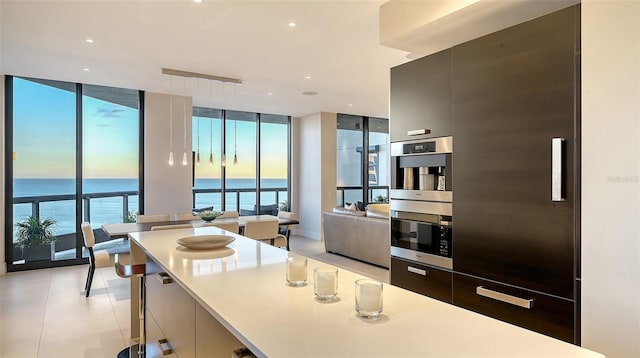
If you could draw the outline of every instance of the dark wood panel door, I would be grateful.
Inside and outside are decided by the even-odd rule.
[[[390,280],[392,285],[404,288],[448,303],[452,303],[452,272],[443,270],[394,257],[391,257]]]
[[[451,136],[451,50],[449,49],[391,68],[390,116],[390,140],[393,142],[412,139]],[[427,129],[431,132],[425,135],[409,136],[406,132],[418,129]]]
[[[453,278],[453,304],[507,322],[572,343],[576,344],[577,340],[575,332],[574,307],[574,301],[554,297],[531,291],[519,289],[469,276],[454,273]]]
[[[455,190],[453,198],[453,270],[567,298],[574,299],[576,226],[579,207],[575,184],[579,170],[576,155],[579,139],[576,135],[578,120],[576,112],[577,78],[576,23],[580,8],[572,7],[457,46],[453,48],[453,136],[454,140],[453,183]],[[563,154],[565,201],[551,201],[552,141],[554,137],[565,138]]]

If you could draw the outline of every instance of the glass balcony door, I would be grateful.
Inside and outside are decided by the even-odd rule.
[[[5,196],[5,248],[9,271],[59,266],[86,262],[87,252],[83,250],[83,239],[79,224],[84,221],[90,221],[96,235],[96,249],[108,248],[113,245],[99,227],[105,223],[124,222],[132,220],[138,209],[140,159],[139,152],[140,95],[138,91],[45,80],[7,76],[5,81],[6,97],[5,103],[9,114],[6,119],[6,153],[5,170],[7,181]]]
[[[13,96],[12,107],[12,161],[9,166],[13,177],[6,177],[12,181],[12,205],[7,205],[7,211],[12,209],[12,220],[7,222],[11,235],[6,238],[12,241],[11,249],[6,253],[10,271],[13,266],[38,267],[48,266],[51,262],[76,258],[78,245],[76,234],[76,214],[77,210],[76,191],[76,150],[77,146],[76,133],[76,85],[71,83],[21,78],[8,78],[10,92]]]
[[[96,249],[128,249],[128,241],[123,239],[110,240],[101,229],[101,224],[135,221],[136,212],[139,212],[138,201],[139,181],[138,177],[139,159],[139,93],[135,90],[89,85],[83,85],[82,98],[82,221],[91,223],[96,239]],[[85,249],[82,257],[88,257],[88,253]]]

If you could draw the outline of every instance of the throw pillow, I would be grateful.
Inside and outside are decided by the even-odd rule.
[[[345,209],[352,210],[352,211],[356,211],[357,209],[357,207],[355,203],[350,203],[352,204],[345,204]]]
[[[365,207],[363,202],[359,201],[356,204],[357,210],[360,211],[365,211]]]

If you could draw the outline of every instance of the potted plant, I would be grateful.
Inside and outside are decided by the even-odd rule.
[[[41,220],[35,216],[31,215],[23,220],[16,223],[17,230],[16,235],[17,240],[16,245],[22,248],[24,260],[28,262],[35,261],[48,260],[52,259],[52,249],[51,245],[56,239],[53,231],[56,221],[50,218],[46,218]]]

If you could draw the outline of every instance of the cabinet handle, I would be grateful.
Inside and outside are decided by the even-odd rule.
[[[168,284],[173,283],[173,279],[166,273],[162,272],[157,274],[159,275],[157,276],[161,283],[164,285]]]
[[[528,309],[531,309],[533,306],[533,299],[525,299],[506,294],[499,292],[487,289],[482,286],[478,286],[476,289],[476,293],[481,296],[489,298],[514,305]]]
[[[173,349],[169,343],[167,339],[163,338],[163,339],[158,340],[158,343],[163,356],[165,356],[173,353]]]
[[[414,129],[416,130],[411,130],[407,131],[407,136],[412,136],[429,134],[431,133],[430,129]]]
[[[552,138],[552,163],[551,167],[552,185],[551,192],[552,190],[552,201],[564,201],[563,184],[563,154],[564,144],[565,138]]]
[[[420,269],[410,266],[407,267],[408,272],[410,272],[424,276],[426,276],[428,271]]]
[[[237,349],[232,352],[232,358],[254,358],[256,357],[249,349],[245,348],[239,348],[241,349]]]

